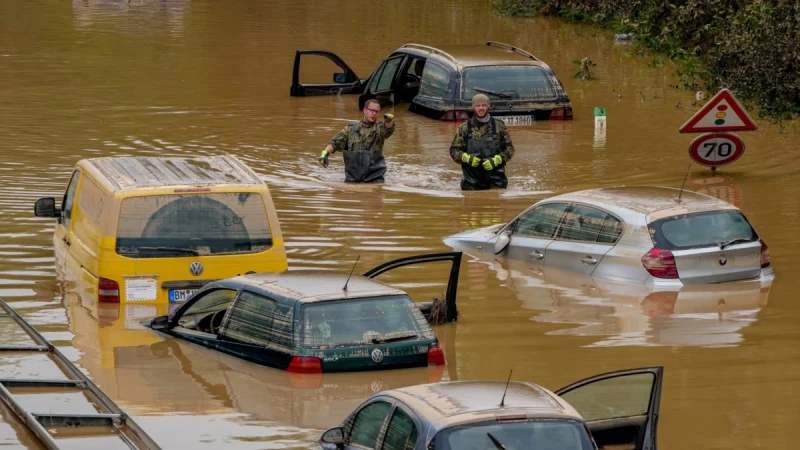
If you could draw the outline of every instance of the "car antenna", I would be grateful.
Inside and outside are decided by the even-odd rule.
[[[360,257],[360,255],[358,255],[356,260],[346,281],[343,288],[344,291],[347,291],[348,288],[347,288],[349,281],[349,280],[351,277],[355,268]]]
[[[683,190],[684,190],[685,185],[688,178],[689,173],[691,166],[691,162],[687,168],[687,169],[683,183],[680,190],[679,195],[677,199],[677,203],[680,203]]]
[[[509,376],[504,390],[500,405],[499,405],[501,408],[504,407],[504,401],[509,383],[510,383],[511,374],[513,373],[513,369],[511,370],[510,371]]]

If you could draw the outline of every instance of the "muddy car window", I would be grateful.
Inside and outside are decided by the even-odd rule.
[[[75,170],[70,180],[62,205],[62,213],[63,223],[66,228],[70,228],[72,211],[78,184],[80,177],[80,172]]]
[[[173,256],[260,253],[272,247],[272,240],[263,199],[260,195],[251,193],[214,193],[210,194],[142,196],[125,199],[122,203],[115,250],[120,255],[133,258],[152,258]]]
[[[560,237],[560,239],[589,242],[596,242],[602,229],[608,215],[603,211],[588,207],[577,205],[566,214]]]
[[[462,77],[461,99],[468,102],[473,96],[479,93],[474,88],[480,88],[482,93],[486,93],[487,90],[501,94],[503,99],[514,100],[555,100],[558,96],[550,76],[544,69],[533,66],[485,66],[465,69]]]
[[[638,374],[623,375],[593,382],[564,393],[560,396],[574,407],[587,422],[592,421],[617,418],[640,416],[648,413],[655,376],[651,373],[636,373]]]
[[[552,238],[561,219],[569,204],[565,203],[553,203],[538,206],[532,209],[519,218],[513,233],[517,234],[526,235],[543,238]]]
[[[408,296],[393,296],[367,299],[323,302],[305,305],[302,310],[302,343],[307,348],[322,348],[342,346],[351,346],[407,340],[429,339],[434,337],[433,331],[422,314]]]
[[[583,425],[575,421],[561,420],[549,420],[547,421],[530,421],[494,422],[459,426],[443,430],[435,439],[435,449],[440,450],[487,449],[503,448],[510,450],[547,449],[552,450],[590,450],[595,448],[591,443]]]
[[[613,216],[608,215],[596,241],[599,243],[616,243],[623,231],[623,225],[621,221]]]
[[[429,62],[424,68],[421,80],[419,95],[435,98],[443,98],[446,96],[449,80],[448,72],[443,68],[433,63]]]
[[[652,223],[648,226],[657,248],[667,250],[676,250],[714,246],[740,239],[745,242],[758,240],[758,235],[742,213],[738,211],[713,211],[715,212],[693,214],[667,218]]]
[[[230,338],[242,342],[286,349],[292,348],[292,327],[293,309],[285,305],[280,305],[275,301],[266,297],[245,290],[233,306],[227,323],[221,333],[221,337]]]
[[[178,324],[184,328],[193,329],[200,331],[210,331],[201,329],[201,321],[210,320],[215,313],[226,310],[238,291],[230,289],[215,289],[202,294],[202,297],[197,298],[178,319]],[[218,320],[222,319],[219,316]]]
[[[391,404],[386,402],[379,401],[370,404],[363,408],[357,415],[353,423],[350,443],[373,449],[386,417],[391,408]]]
[[[397,407],[389,423],[381,450],[413,450],[417,439],[417,430],[411,417],[401,409]]]
[[[403,55],[399,57],[393,58],[387,61],[381,74],[376,86],[375,92],[382,92],[390,90],[392,87],[392,83],[399,66],[403,59]]]

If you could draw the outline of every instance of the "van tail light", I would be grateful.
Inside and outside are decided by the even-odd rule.
[[[98,302],[120,303],[120,297],[119,286],[117,282],[109,279],[103,278],[99,278],[98,287]]]
[[[318,373],[322,373],[321,360],[316,357],[306,357],[296,356],[292,358],[286,372],[311,374]]]
[[[655,278],[668,279],[675,279],[679,278],[674,256],[671,251],[654,248],[642,257],[641,261],[645,269]]]
[[[549,118],[551,120],[573,120],[573,111],[571,107],[560,107],[552,109]]]
[[[759,241],[761,245],[760,260],[761,268],[768,268],[771,264],[771,260],[769,250],[767,245],[764,241],[760,239]]]
[[[442,349],[439,343],[435,343],[430,346],[428,352],[428,357],[427,362],[428,366],[445,365],[445,357]]]
[[[463,110],[449,110],[444,113],[440,118],[440,120],[445,121],[454,121],[467,120],[471,117],[469,111]]]

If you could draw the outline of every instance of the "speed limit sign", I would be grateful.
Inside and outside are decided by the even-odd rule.
[[[745,147],[743,140],[734,134],[728,133],[707,133],[701,135],[693,140],[690,145],[689,150],[690,157],[698,163],[713,168],[732,163],[743,155]]]

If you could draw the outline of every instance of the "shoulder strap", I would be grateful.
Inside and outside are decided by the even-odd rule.
[[[496,126],[496,120],[494,117],[490,117],[491,124],[492,128],[492,136],[493,138],[496,137],[497,133]]]
[[[472,127],[473,129],[472,123],[472,119],[470,118],[471,119],[467,119],[467,132],[465,138],[465,145],[472,137]]]

